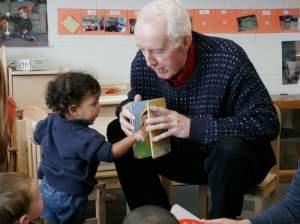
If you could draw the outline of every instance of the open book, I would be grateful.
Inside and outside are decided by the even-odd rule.
[[[134,157],[140,159],[149,157],[156,158],[163,156],[171,151],[170,143],[168,138],[161,140],[157,142],[153,142],[152,139],[156,136],[160,134],[166,130],[157,130],[149,132],[149,134],[143,142],[136,142],[133,148],[134,150]],[[129,109],[136,118],[130,122],[135,126],[135,132],[141,129],[145,131],[145,120],[150,117],[155,115],[148,109],[152,106],[157,106],[166,107],[166,103],[164,98],[156,98],[158,99],[145,100],[143,101],[133,102],[129,104]]]
[[[171,209],[171,212],[176,218],[178,220],[180,224],[202,224],[201,220],[190,212],[179,205],[178,204],[174,204]]]

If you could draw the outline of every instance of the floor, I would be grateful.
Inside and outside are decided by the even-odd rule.
[[[199,216],[198,210],[200,205],[198,199],[198,186],[190,185],[188,186],[178,186],[173,188],[174,202],[172,203],[177,203],[181,205],[196,215]],[[121,224],[123,219],[126,214],[126,204],[124,196],[121,190],[112,190],[108,192],[113,194],[117,196],[118,200],[116,203],[107,204],[106,210],[107,218],[107,224]],[[282,198],[288,190],[290,184],[280,184],[280,189],[279,198]],[[246,202],[244,206],[252,208],[251,202]],[[269,203],[271,202],[266,202]]]

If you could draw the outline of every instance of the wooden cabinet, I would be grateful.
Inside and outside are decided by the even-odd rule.
[[[9,68],[8,73],[8,83],[9,95],[13,97],[16,102],[17,106],[21,109],[28,105],[34,105],[42,107],[46,107],[45,100],[45,92],[47,84],[50,80],[54,79],[59,72],[59,70],[55,70],[33,71],[17,71]]]

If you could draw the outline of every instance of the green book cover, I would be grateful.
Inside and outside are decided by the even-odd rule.
[[[171,150],[169,139],[164,139],[159,141],[155,143],[151,141],[153,137],[161,133],[164,130],[156,130],[158,131],[153,131],[149,133],[149,134],[143,142],[136,142],[133,147],[134,153],[135,158],[140,159],[146,158],[148,157],[157,158],[166,154]],[[135,119],[131,121],[135,128],[134,130],[135,132],[141,129],[146,129],[144,121],[149,117],[155,115],[150,112],[149,108],[154,105],[159,106],[166,107],[165,98],[156,98],[158,99],[147,100],[143,101],[133,102],[129,104],[129,109],[135,117]]]

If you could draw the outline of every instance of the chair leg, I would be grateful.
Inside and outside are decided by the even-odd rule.
[[[271,195],[270,194],[272,204],[276,203],[278,200],[278,190],[276,190],[272,192]]]
[[[103,183],[99,183],[97,186],[97,192],[98,190],[97,197],[96,210],[97,224],[106,224],[106,213],[105,196],[105,184]]]
[[[257,214],[263,211],[264,209],[264,199],[263,197],[259,197],[255,196],[254,199],[254,214]]]
[[[161,182],[162,185],[165,190],[169,200],[169,203],[172,204],[172,181],[165,177],[161,176],[160,178]]]
[[[199,185],[199,190],[200,206],[200,217],[203,218],[208,218],[208,189],[207,185]]]

